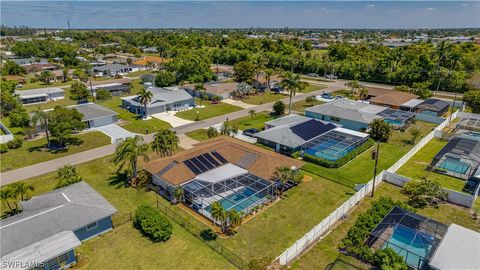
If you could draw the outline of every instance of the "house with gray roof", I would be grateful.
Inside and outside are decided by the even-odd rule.
[[[0,256],[2,264],[2,269],[31,269],[35,267],[41,267],[38,269],[53,269],[66,268],[76,261],[74,249],[82,244],[80,243],[112,229],[112,215],[117,212],[116,208],[85,182],[81,182],[34,197],[29,200],[20,202],[23,212],[0,221]]]
[[[142,116],[154,114],[169,111],[173,111],[184,110],[195,106],[195,101],[193,97],[183,89],[165,88],[155,87],[151,87],[147,89],[153,94],[152,100],[147,105],[147,110],[145,113],[145,107],[140,101],[139,95],[126,97],[122,98],[122,108],[126,109],[131,112]]]
[[[112,64],[107,64],[93,67],[93,71],[96,77],[97,76],[107,76],[124,75],[128,74],[128,73],[140,70],[138,66],[128,65],[114,63]]]
[[[56,87],[48,87],[46,88],[42,88],[27,90],[16,90],[15,93],[21,100],[22,104],[26,105],[29,104],[34,104],[41,103],[53,100],[64,99],[64,90],[60,88]]]

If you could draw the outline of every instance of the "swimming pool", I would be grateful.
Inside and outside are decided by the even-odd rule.
[[[465,174],[469,168],[469,164],[463,162],[459,159],[458,158],[450,157],[447,156],[444,161],[442,161],[438,167],[441,168],[445,169],[452,172],[463,174]]]
[[[389,240],[384,243],[382,249],[387,247],[391,248],[397,252],[400,256],[404,257],[406,263],[411,266],[416,268],[422,265],[428,257],[430,251],[432,247],[430,243],[433,239],[433,237],[429,235],[423,234],[409,228],[401,226],[397,226],[394,231]]]
[[[218,201],[223,206],[226,211],[234,209],[239,212],[241,212],[253,205],[257,203],[264,198],[258,195],[254,190],[249,188],[245,188],[244,190],[238,193],[234,193]],[[211,204],[204,209],[210,213],[211,213]]]

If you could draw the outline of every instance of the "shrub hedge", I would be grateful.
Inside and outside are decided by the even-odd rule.
[[[369,139],[369,140],[359,147],[350,152],[346,155],[339,159],[335,161],[331,161],[326,159],[317,157],[312,155],[306,154],[303,155],[303,160],[314,163],[327,168],[338,168],[342,166],[350,161],[368,149],[372,147],[375,143],[373,139]],[[294,158],[298,158],[300,156],[300,152],[298,151],[290,155]]]
[[[167,241],[171,237],[172,233],[173,227],[169,220],[158,212],[157,209],[147,205],[142,205],[137,208],[133,222],[135,227],[151,240],[154,242],[162,242]]]
[[[23,139],[17,138],[13,139],[15,140],[9,141],[7,143],[7,147],[10,149],[17,149],[21,147],[23,143],[22,140]]]

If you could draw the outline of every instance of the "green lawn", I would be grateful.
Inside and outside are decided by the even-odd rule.
[[[148,70],[139,70],[141,71],[132,72],[127,74],[126,77],[139,77],[144,75],[153,73],[152,71]]]
[[[448,142],[435,138],[434,138],[418,152],[403,166],[397,171],[397,173],[413,179],[420,179],[425,176],[432,180],[438,181],[443,187],[454,190],[458,191],[462,191],[465,184],[465,181],[446,175],[434,172],[430,172],[426,171],[427,166],[429,165],[433,158]]]
[[[240,130],[243,130],[251,128],[255,128],[259,130],[263,130],[265,125],[264,123],[271,120],[276,118],[268,112],[262,112],[258,113],[252,118],[249,116],[243,117],[235,120],[231,120],[230,122],[238,125]],[[208,139],[207,129],[199,129],[187,133],[187,137],[188,136],[199,141],[203,141]]]
[[[371,159],[371,149],[369,149],[351,161],[340,168],[335,169],[322,167],[314,164],[309,163],[302,168],[308,171],[320,175],[342,184],[352,187],[356,184],[361,183],[365,183],[373,178],[374,164],[374,160]],[[409,151],[414,146],[405,144],[402,142],[410,137],[409,130],[413,127],[411,127],[404,132],[398,131],[393,131],[390,139],[388,143],[381,143],[380,150],[380,156],[378,166],[378,172],[388,168]],[[433,130],[436,125],[418,120],[415,125],[421,129],[421,137],[423,137]]]
[[[240,227],[236,235],[226,239],[220,239],[225,246],[238,254],[247,261],[256,258],[268,257],[272,260],[286,249],[339,206],[351,195],[348,188],[342,186],[314,175],[313,179],[302,183],[296,187],[286,192],[285,198],[270,207]]]
[[[292,104],[292,110],[294,111],[301,112],[303,113],[305,109],[314,106],[319,105],[325,103],[316,99],[314,103],[312,103],[308,104],[305,99],[304,100],[296,102]]]
[[[168,269],[235,269],[227,261],[181,227],[172,222],[174,228],[172,237],[166,243],[153,243],[139,233],[130,223],[124,224],[101,236],[85,242],[77,249],[80,260],[78,268],[87,269],[155,269],[163,268]],[[157,199],[164,200],[154,193],[125,187],[123,181],[115,172],[117,168],[111,161],[112,156],[108,156],[76,166],[78,172],[82,177],[88,183],[120,211],[114,217],[120,216],[133,211],[142,203],[153,202]],[[23,181],[35,186],[35,191],[30,195],[38,195],[52,190],[57,183],[56,174],[51,173]],[[168,205],[173,209],[181,210],[177,206]]]
[[[189,110],[176,113],[175,116],[188,120],[195,121],[197,117],[197,111],[198,113],[198,120],[202,120],[230,113],[236,111],[241,110],[242,108],[232,105],[224,103],[213,104],[208,101],[202,101],[201,104],[205,108],[197,108]],[[197,97],[196,104],[200,106],[200,101]]]
[[[55,87],[71,85],[71,81],[63,82],[52,82],[49,84],[48,85],[40,81],[38,81],[34,83],[29,83],[29,82],[23,85],[22,88],[18,88],[17,90],[24,90],[40,88]]]
[[[75,135],[72,138],[78,138],[82,142],[78,145],[69,145],[67,151],[53,152],[47,151],[40,149],[46,146],[46,139],[42,138],[37,140],[27,141],[23,141],[22,147],[17,149],[9,149],[7,153],[1,154],[0,158],[1,162],[1,172],[27,166],[38,163],[58,158],[72,154],[84,151],[105,145],[110,144],[110,137],[107,136],[100,132],[90,132],[85,134]]]
[[[304,90],[299,93],[307,93],[320,90],[326,88],[327,88],[327,86],[313,85],[308,85]]]
[[[334,262],[336,258],[340,255],[338,248],[342,239],[346,236],[348,230],[354,223],[360,214],[365,212],[370,208],[372,200],[370,197],[365,197],[349,216],[336,227],[323,239],[306,253],[304,254],[292,264],[291,269],[325,269],[326,266]],[[416,213],[433,219],[448,225],[452,222],[476,231],[480,231],[480,223],[472,219],[468,209],[449,204],[440,205],[438,209],[433,208],[421,209]],[[375,200],[381,196],[385,196],[404,201],[406,201],[406,197],[400,193],[400,188],[384,182],[375,192]],[[361,262],[356,261],[356,266],[362,266]]]
[[[243,102],[249,104],[258,105],[273,102],[287,97],[288,96],[283,94],[272,92],[273,91],[269,91],[264,93],[260,93],[257,95],[251,95],[241,100]]]

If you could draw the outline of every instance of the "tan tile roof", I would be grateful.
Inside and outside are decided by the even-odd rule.
[[[371,103],[379,105],[384,105],[395,106],[397,107],[409,101],[418,97],[418,96],[414,95],[414,94],[397,91],[390,90],[390,92],[375,97],[371,99],[370,100]]]
[[[166,58],[162,58],[158,56],[146,56],[134,62],[133,63],[133,64],[138,65],[147,65],[148,62],[154,62],[159,64],[162,63],[166,63],[170,61],[172,59]]]
[[[162,158],[147,163],[142,167],[153,174],[162,174],[160,176],[171,184],[177,186],[194,178],[195,174],[184,165],[183,161],[215,150],[225,158],[229,163],[236,164],[247,154],[252,154],[258,157],[253,164],[246,168],[250,173],[263,178],[267,180],[271,178],[276,168],[280,166],[292,166],[301,167],[304,163],[299,160],[293,159],[266,149],[258,147],[243,141],[225,136],[222,136],[197,144],[191,149],[182,151],[170,157]],[[170,165],[170,169],[164,169]]]
[[[231,93],[235,91],[237,89],[238,83],[234,82],[229,82],[227,83],[210,83],[204,84],[205,90],[208,93],[218,95],[222,95],[226,93]],[[190,89],[195,89],[195,85],[193,84],[189,84],[184,86],[187,88]]]

